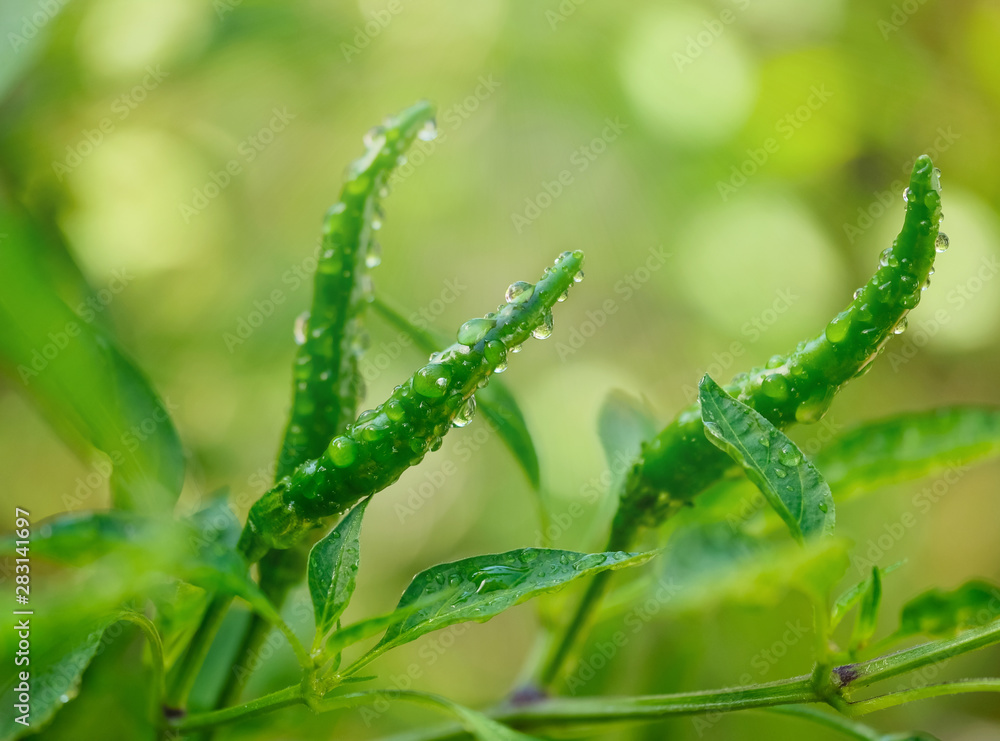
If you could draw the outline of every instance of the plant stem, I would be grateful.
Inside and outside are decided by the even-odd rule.
[[[186,733],[209,728],[237,720],[241,720],[289,706],[306,703],[301,687],[297,685],[293,685],[241,705],[213,711],[193,714],[170,724],[172,729],[181,733]]]
[[[834,669],[834,675],[840,686],[845,688],[852,684],[864,686],[885,679],[931,664],[941,662],[953,657],[1000,641],[1000,620],[984,626],[970,629],[953,638],[938,640],[899,651],[886,656],[862,662],[841,666]]]
[[[612,571],[604,571],[596,575],[590,582],[572,618],[560,636],[556,632],[556,642],[544,661],[539,676],[540,687],[549,687],[557,680],[565,664],[580,638],[592,624],[602,601],[610,585]],[[628,550],[631,546],[635,536],[616,536],[613,532],[604,551]]]
[[[166,706],[173,709],[183,709],[191,689],[218,630],[232,601],[233,596],[215,596],[202,617],[201,622],[174,671],[165,701]]]
[[[984,678],[982,679],[968,679],[942,683],[927,686],[883,695],[850,704],[849,708],[851,715],[862,715],[896,706],[913,701],[957,694],[979,692],[1000,692],[1000,678]]]
[[[844,717],[838,713],[805,705],[789,705],[767,708],[763,709],[768,713],[785,715],[805,719],[838,731],[851,738],[860,741],[880,741],[884,735],[865,725]]]

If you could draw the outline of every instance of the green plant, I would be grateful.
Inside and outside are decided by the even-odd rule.
[[[631,447],[636,462],[618,484],[619,504],[605,552],[589,553],[530,547],[439,564],[416,575],[393,611],[343,626],[342,617],[356,588],[364,513],[371,498],[438,447],[448,430],[471,422],[477,399],[533,485],[538,483],[538,460],[517,404],[496,376],[530,335],[543,339],[553,332],[552,309],[581,277],[582,252],[563,252],[536,284],[513,282],[497,310],[463,324],[449,347],[381,299],[374,307],[434,355],[375,409],[356,414],[362,396],[358,366],[374,240],[388,173],[418,135],[429,135],[433,109],[421,102],[371,132],[365,155],[351,167],[340,201],[327,216],[312,308],[299,330],[292,409],[272,488],[252,506],[242,529],[222,495],[188,519],[166,516],[180,492],[183,459],[165,406],[106,332],[79,331],[46,371],[19,378],[71,438],[105,452],[114,464],[115,510],[62,515],[35,527],[26,545],[27,518],[3,549],[21,558],[27,553],[76,568],[73,576],[41,596],[32,676],[51,691],[3,724],[3,739],[41,729],[72,696],[109,627],[128,622],[149,645],[144,658],[154,701],[146,722],[162,736],[212,733],[225,724],[301,704],[319,713],[401,699],[449,712],[462,726],[431,731],[425,738],[517,739],[672,716],[758,709],[793,715],[862,739],[919,738],[880,735],[852,717],[923,698],[1000,689],[1000,678],[967,680],[872,695],[863,692],[871,685],[1000,641],[1000,592],[984,581],[919,596],[904,606],[898,630],[875,640],[885,569],[874,564],[867,578],[834,600],[830,593],[844,576],[850,545],[834,534],[836,504],[875,488],[993,455],[1000,449],[1000,410],[962,407],[918,413],[865,425],[831,442],[810,460],[781,430],[791,424],[818,422],[844,383],[863,374],[891,336],[900,332],[947,240],[938,231],[941,189],[929,157],[915,160],[903,229],[873,277],[819,336],[722,387],[705,375],[697,403],[660,431],[637,404],[612,394],[601,420],[608,457]],[[737,688],[643,697],[560,698],[559,683],[615,572],[649,564],[668,535],[677,544],[669,563],[687,576],[680,600],[695,603],[801,591],[814,605],[815,665],[810,675]],[[529,682],[486,715],[429,692],[358,688],[379,678],[358,674],[387,651],[460,622],[488,620],[515,605],[584,579],[589,582],[573,616],[553,631]],[[0,334],[0,355],[11,368],[23,367],[46,334],[74,319],[31,253],[39,238],[27,216],[5,207],[0,226],[12,238],[0,261],[4,330]],[[238,597],[255,615],[238,633],[237,662],[275,626],[292,646],[302,672],[296,683],[241,704],[242,681],[214,678],[203,698],[190,696],[228,611]],[[279,612],[291,584],[306,579],[316,621],[313,639],[305,645]],[[771,511],[733,529],[719,524],[746,493],[747,481],[759,490]],[[135,455],[125,456],[114,441],[145,415],[159,422]],[[858,615],[843,649],[834,631],[855,607]],[[643,528],[659,528],[656,547],[635,552]],[[761,535],[783,523],[795,540],[790,544]],[[381,640],[347,661],[344,651],[379,635]],[[4,694],[5,707],[18,706],[18,675]],[[886,653],[919,634],[930,641]],[[699,576],[722,563],[706,583]]]

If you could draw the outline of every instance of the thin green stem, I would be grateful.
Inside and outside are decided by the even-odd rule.
[[[843,689],[853,685],[863,686],[899,675],[930,664],[939,663],[958,655],[1000,642],[1000,620],[984,626],[970,629],[953,638],[938,640],[899,651],[889,655],[866,661],[837,667],[834,671],[836,680]]]
[[[261,697],[239,706],[190,715],[170,724],[171,729],[183,734],[210,728],[238,720],[242,720],[293,705],[307,703],[300,685],[293,685]]]
[[[233,599],[233,596],[215,596],[203,616],[200,624],[173,673],[165,701],[167,708],[182,709],[185,705],[189,694],[219,628]]]
[[[250,659],[261,647],[265,639],[272,629],[271,624],[257,613],[253,613],[244,632],[242,641],[235,655],[236,664],[248,664]],[[226,707],[238,702],[250,670],[240,672],[230,671],[218,697],[216,708]]]
[[[601,604],[610,585],[612,571],[604,571],[596,575],[590,582],[573,616],[560,636],[557,631],[554,647],[549,653],[542,666],[539,675],[539,683],[541,687],[549,687],[557,680],[576,645],[595,620],[597,611]],[[625,536],[612,533],[605,550],[610,551],[626,550],[631,546],[634,536]]]
[[[966,693],[991,692],[1000,692],[1000,678],[982,678],[961,680],[936,684],[878,696],[866,700],[850,703],[848,709],[851,715],[862,715],[908,703],[913,701]]]
[[[847,718],[837,713],[811,706],[801,705],[788,705],[762,709],[766,712],[774,714],[780,714],[805,719],[838,731],[850,738],[860,741],[879,741],[883,738],[883,734],[865,725]]]

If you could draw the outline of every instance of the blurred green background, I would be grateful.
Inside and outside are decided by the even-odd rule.
[[[1000,7],[994,2],[723,0],[716,2],[351,2],[5,0],[0,15],[0,172],[4,190],[64,241],[101,301],[93,320],[111,325],[169,403],[190,459],[182,511],[227,484],[243,514],[268,481],[289,401],[294,319],[310,301],[308,270],[324,215],[367,128],[421,97],[437,103],[439,137],[416,145],[388,197],[375,289],[448,330],[493,308],[511,280],[533,280],[562,249],[585,249],[587,278],[558,309],[553,338],[529,344],[504,378],[518,395],[540,453],[547,504],[555,517],[592,493],[606,467],[596,433],[597,410],[611,388],[646,396],[664,421],[688,401],[706,370],[721,382],[818,331],[869,275],[902,221],[902,187],[914,157],[927,151],[943,171],[944,229],[952,240],[920,305],[869,376],[845,389],[822,426],[795,431],[803,446],[864,419],[955,402],[1000,403],[1000,215]],[[413,573],[439,561],[538,543],[535,495],[494,434],[478,419],[372,503],[365,527],[361,586],[348,618],[388,610]],[[810,641],[796,641],[772,661],[760,658],[797,619],[810,623],[807,604],[792,598],[772,609],[728,607],[693,616],[657,614],[580,694],[668,692],[779,678],[809,670]],[[912,593],[978,576],[999,579],[997,463],[970,470],[880,558],[882,564],[908,560],[886,585],[887,620]],[[515,680],[538,626],[528,605],[488,623],[416,643],[382,660],[379,671],[396,678],[417,666],[417,685],[477,706],[501,697]],[[95,465],[76,459],[11,381],[0,381],[0,465],[5,503],[31,506],[33,517],[106,503],[104,486],[79,488]],[[231,738],[372,738],[433,717],[401,706],[369,722],[358,713],[317,717],[294,710],[234,728]],[[1000,714],[995,697],[972,696],[908,706],[872,720],[883,728],[924,728],[952,741],[997,738]],[[606,736],[641,739],[799,739],[807,727],[792,719],[741,713],[703,723],[682,719]],[[855,539],[862,555],[929,482],[901,486],[838,510],[838,530]],[[423,358],[374,316],[366,374],[375,404]],[[610,503],[601,500],[556,539],[556,546],[599,549]],[[262,692],[293,675],[291,653],[278,649],[252,686]],[[944,671],[995,675],[995,649]],[[297,625],[310,621],[298,592],[287,610]],[[84,698],[78,702],[76,737],[90,737]],[[64,255],[44,259],[65,271]],[[65,300],[81,301],[67,280]]]

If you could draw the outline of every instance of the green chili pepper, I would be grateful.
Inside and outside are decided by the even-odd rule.
[[[304,461],[320,456],[332,436],[344,430],[354,419],[365,388],[357,365],[366,338],[359,318],[370,297],[367,269],[379,264],[378,247],[375,235],[381,224],[380,200],[388,193],[388,178],[416,137],[433,135],[433,106],[423,100],[370,131],[365,137],[366,153],[349,166],[340,199],[328,212],[323,225],[322,250],[315,273],[313,301],[309,313],[301,317],[295,333],[300,344],[294,363],[294,389],[291,413],[278,462],[276,480],[286,476]]]
[[[779,427],[818,421],[828,409],[835,395],[849,380],[866,372],[887,341],[905,328],[906,314],[916,305],[929,280],[936,251],[947,248],[947,237],[938,230],[941,214],[939,173],[925,154],[915,161],[906,198],[904,226],[891,247],[882,252],[879,268],[868,283],[856,291],[852,303],[829,323],[821,335],[800,344],[790,355],[773,357],[765,366],[737,376],[725,390]],[[684,409],[667,428],[644,445],[626,483],[611,539],[619,547],[640,525],[654,526],[719,478],[733,465],[731,459],[706,439],[698,405]]]
[[[507,288],[507,303],[485,317],[469,320],[457,332],[457,343],[430,357],[430,362],[394,390],[389,399],[376,408],[362,413],[342,434],[332,438],[322,455],[299,466],[252,506],[239,548],[252,563],[270,549],[287,549],[324,519],[342,512],[360,499],[390,486],[407,468],[420,462],[427,452],[437,450],[450,427],[466,425],[474,413],[476,389],[487,382],[492,373],[505,369],[509,352],[516,352],[527,337],[547,338],[552,332],[552,309],[573,283],[581,279],[582,252],[564,252],[536,285],[518,282]]]

